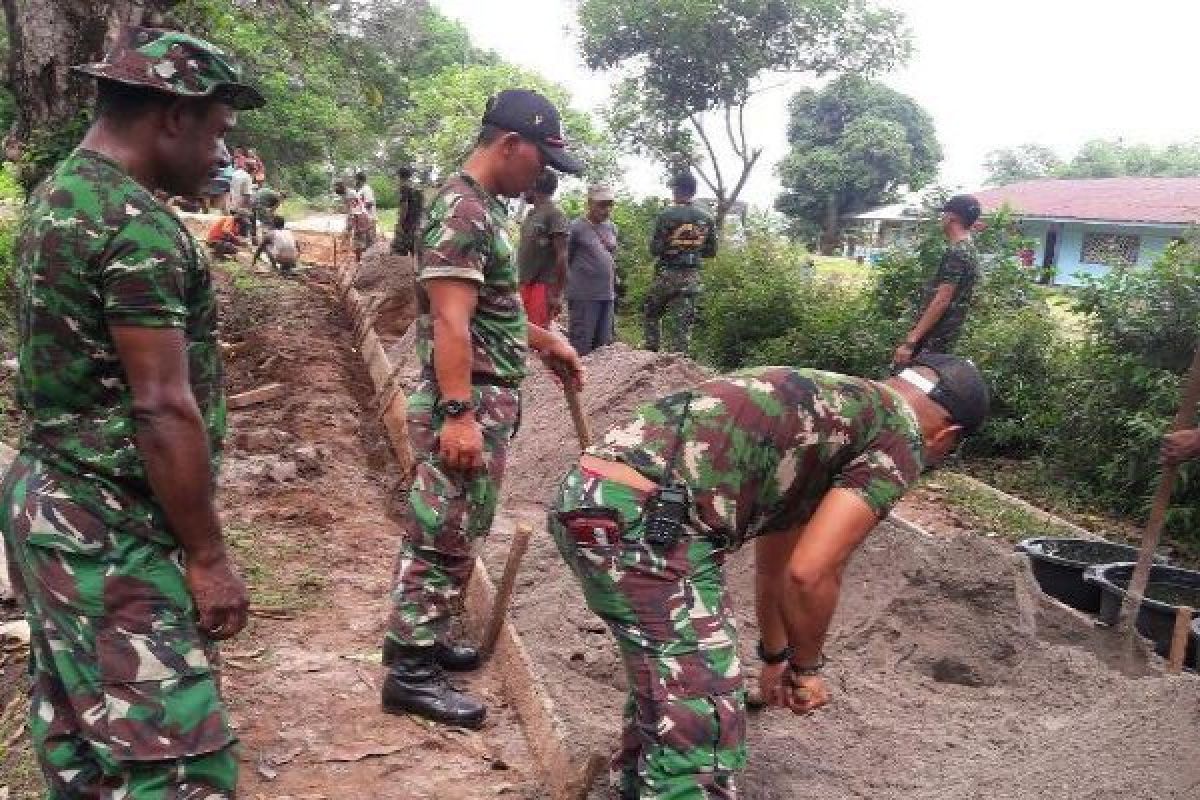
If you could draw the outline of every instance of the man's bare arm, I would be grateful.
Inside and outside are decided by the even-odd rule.
[[[181,329],[115,326],[110,327],[118,353],[132,391],[136,446],[142,458],[152,491],[163,509],[172,534],[186,553],[187,579],[195,601],[201,629],[214,638],[227,638],[245,626],[248,604],[245,587],[229,562],[216,509],[212,476],[212,456],[203,419],[190,386],[185,334]]]
[[[952,301],[956,286],[951,283],[944,283],[939,285],[930,303],[909,333],[906,341],[918,345],[929,334],[944,315]]]
[[[429,298],[433,328],[434,352],[434,370],[442,399],[467,401],[472,398],[471,377],[473,357],[470,329],[470,322],[478,302],[478,286],[472,282],[455,278],[438,278],[424,281],[423,286]]]
[[[782,611],[790,643],[794,650],[793,663],[811,666],[819,661],[825,637],[839,598],[842,573],[852,554],[878,522],[876,514],[858,494],[848,489],[832,489],[827,493],[801,534],[788,561],[786,586]]]

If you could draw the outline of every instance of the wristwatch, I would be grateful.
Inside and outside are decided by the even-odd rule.
[[[461,417],[474,409],[474,405],[472,401],[468,400],[464,401],[451,399],[440,403],[437,407],[437,411],[444,416],[448,418],[455,419]]]

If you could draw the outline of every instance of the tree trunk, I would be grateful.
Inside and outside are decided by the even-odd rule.
[[[831,194],[827,200],[825,221],[820,243],[820,253],[826,256],[835,255],[840,241],[840,216],[836,194]]]
[[[15,160],[25,151],[29,158],[23,159],[33,172],[45,172],[62,153],[55,152],[72,146],[83,129],[79,115],[91,102],[94,92],[94,80],[71,70],[71,66],[99,60],[124,25],[141,23],[145,17],[175,3],[170,0],[2,0],[10,41],[8,82],[15,99],[16,115],[14,126],[6,141],[6,153]],[[22,180],[28,187],[37,180]],[[33,179],[41,176],[22,176]]]

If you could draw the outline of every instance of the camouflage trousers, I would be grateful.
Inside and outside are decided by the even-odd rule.
[[[671,336],[666,349],[670,352],[687,353],[697,315],[697,303],[701,288],[698,269],[670,269],[659,267],[645,299],[643,321],[644,344],[647,349],[657,352],[660,348],[663,317],[669,317],[669,330]]]
[[[405,511],[404,531],[394,576],[393,605],[387,636],[401,644],[430,645],[445,638],[452,613],[458,609],[462,591],[470,577],[475,558],[475,543],[490,531],[503,476],[508,446],[519,422],[520,398],[518,389],[493,386],[475,386],[473,392],[476,414],[482,428],[484,468],[468,474],[443,468],[438,458],[438,432],[442,421],[435,408],[440,398],[436,385],[426,380],[408,399],[408,430],[417,464]]]
[[[645,497],[637,491],[575,468],[562,480],[547,523],[562,556],[580,582],[588,607],[606,623],[617,640],[629,687],[620,746],[612,761],[612,783],[622,800],[700,800],[704,798],[736,799],[735,773],[745,767],[745,691],[737,649],[735,619],[724,584],[723,565],[726,550],[710,538],[691,531],[668,549],[649,545],[643,538],[642,505]],[[614,510],[620,519],[614,531],[594,528],[580,519],[588,507]]]
[[[185,579],[178,549],[110,528],[84,506],[74,503],[58,485],[53,472],[28,456],[20,456],[6,475],[0,493],[5,509],[0,525],[10,557],[10,573],[24,604],[31,631],[31,704],[28,730],[52,800],[81,798],[145,800],[218,800],[235,797],[238,769],[233,739],[211,664],[217,653],[195,628],[195,610]]]

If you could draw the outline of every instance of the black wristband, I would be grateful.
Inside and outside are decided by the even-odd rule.
[[[798,665],[793,662],[789,661],[789,671],[793,674],[804,677],[810,677],[819,675],[826,664],[826,657],[821,653],[816,664],[807,666]]]
[[[766,653],[762,640],[760,639],[757,645],[757,654],[760,660],[769,665],[776,665],[789,660],[793,654],[793,648],[789,645],[782,650],[776,653]]]

